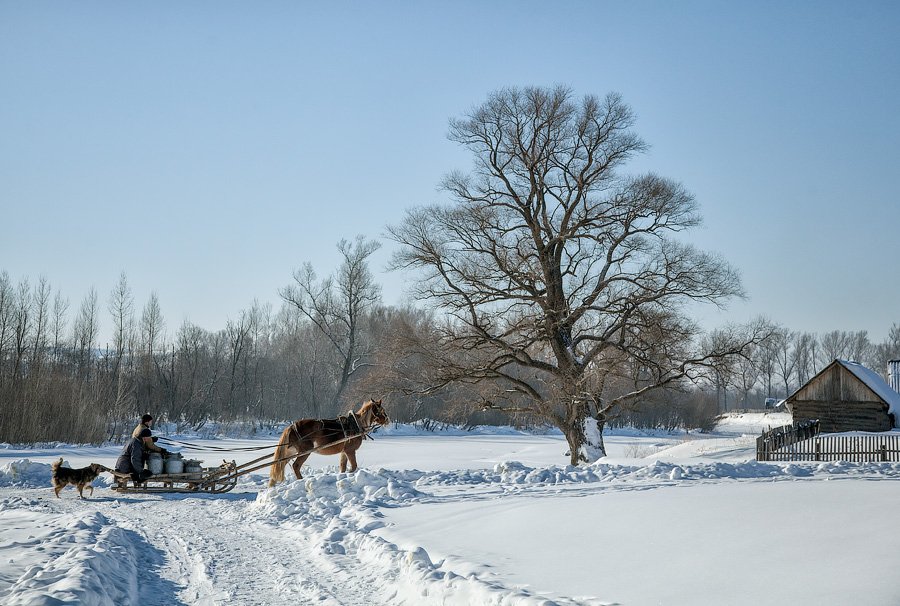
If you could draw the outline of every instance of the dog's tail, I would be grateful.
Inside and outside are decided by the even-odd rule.
[[[56,462],[52,463],[51,468],[53,472],[56,472],[63,462],[63,458],[62,457]]]

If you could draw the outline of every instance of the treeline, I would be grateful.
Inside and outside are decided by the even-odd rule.
[[[409,332],[434,323],[432,316],[422,310],[381,305],[364,261],[376,247],[359,239],[338,245],[346,260],[334,275],[318,281],[308,265],[295,274],[295,284],[281,291],[283,303],[279,309],[255,303],[214,332],[187,321],[173,329],[167,325],[156,293],[138,308],[124,272],[111,293],[102,298],[93,290],[75,307],[43,278],[13,282],[6,271],[0,272],[0,442],[27,443],[54,441],[93,443],[119,439],[132,429],[138,415],[149,411],[158,420],[197,430],[207,423],[240,423],[247,427],[270,428],[301,417],[334,417],[370,398],[389,398],[391,418],[402,423],[427,418],[456,423],[510,422],[495,413],[461,413],[463,408],[448,400],[453,394],[408,394],[396,380],[398,364],[411,376],[425,374],[415,366],[426,362],[405,354],[396,341]],[[98,339],[101,317],[112,326],[112,338],[101,346]]]
[[[866,331],[844,331],[836,330],[820,334],[794,331],[781,327],[777,327],[770,338],[752,348],[749,356],[738,360],[733,366],[720,370],[716,375],[715,387],[725,410],[732,408],[758,408],[766,397],[784,399],[835,359],[842,359],[856,361],[879,373],[887,379],[887,361],[900,358],[900,324],[894,323],[890,329],[886,340],[876,344],[870,340]]]
[[[362,377],[372,373],[377,351],[391,333],[426,316],[420,311],[374,306],[355,317],[353,358],[348,369],[337,341],[347,339],[325,325],[341,321],[324,315],[309,317],[297,306],[285,303],[280,309],[255,304],[217,331],[208,331],[187,321],[173,331],[168,328],[155,294],[137,311],[124,274],[103,307],[96,292],[90,292],[77,308],[70,309],[69,301],[42,278],[33,284],[27,278],[14,285],[6,272],[0,273],[0,441],[22,443],[53,441],[94,442],[115,439],[131,429],[137,416],[146,410],[162,421],[175,422],[181,427],[199,428],[209,421],[254,423],[260,427],[302,417],[333,417],[376,393],[367,394]],[[440,401],[419,397],[407,405],[407,398],[396,393],[392,401],[392,417],[402,421],[439,414]],[[102,348],[97,345],[101,313],[108,313],[113,323],[113,341]]]
[[[300,417],[334,417],[370,397],[387,397],[391,418],[404,423],[428,418],[460,424],[511,423],[529,425],[533,419],[476,410],[468,405],[475,399],[467,386],[449,386],[423,395],[403,385],[429,373],[428,356],[410,355],[403,340],[414,332],[420,341],[446,321],[420,309],[383,306],[371,295],[366,304],[345,297],[366,285],[373,296],[378,288],[349,271],[353,285],[325,280],[317,284],[310,271],[296,277],[297,289],[285,289],[281,308],[255,304],[214,332],[186,322],[174,329],[167,326],[155,293],[138,310],[124,273],[111,293],[102,299],[93,290],[75,307],[43,278],[13,282],[5,271],[0,274],[0,441],[18,443],[57,441],[97,443],[122,437],[140,413],[150,411],[157,419],[196,429],[211,421],[269,428]],[[888,359],[900,357],[900,326],[894,324],[885,343],[871,344],[865,332],[832,332],[820,335],[778,329],[772,338],[755,348],[751,356],[728,368],[718,368],[712,384],[657,391],[609,423],[649,427],[704,427],[721,410],[762,407],[767,396],[784,397],[836,357],[854,359],[884,373]],[[102,315],[112,322],[112,342],[99,346],[99,328]],[[355,256],[348,245],[347,260],[364,262],[368,253]]]

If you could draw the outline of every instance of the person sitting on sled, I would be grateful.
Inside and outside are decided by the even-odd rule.
[[[132,433],[131,439],[126,443],[116,463],[115,469],[120,472],[129,474],[135,482],[143,482],[153,474],[148,470],[144,469],[144,465],[147,458],[146,451],[152,451],[167,454],[166,450],[154,444],[158,438],[152,437],[151,426],[153,422],[153,417],[145,413]]]

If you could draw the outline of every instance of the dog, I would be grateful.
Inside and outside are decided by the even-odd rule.
[[[63,459],[61,458],[51,466],[52,470],[51,481],[57,498],[60,498],[60,491],[68,485],[72,485],[76,487],[81,498],[84,500],[83,491],[85,487],[90,488],[90,496],[93,496],[93,487],[91,482],[99,476],[103,472],[110,472],[110,469],[102,465],[94,463],[84,468],[74,469],[62,466]]]

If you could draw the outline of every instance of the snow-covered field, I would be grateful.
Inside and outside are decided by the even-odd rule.
[[[112,466],[119,448],[81,448],[63,445],[29,450],[0,445],[0,603],[14,605],[100,604],[105,605],[451,604],[542,605],[560,604],[709,605],[753,604],[900,605],[895,509],[900,503],[900,463],[763,464],[754,461],[755,438],[761,429],[790,422],[784,414],[730,416],[711,434],[649,435],[619,431],[605,437],[610,456],[593,465],[579,468],[566,467],[565,442],[560,434],[532,435],[512,431],[424,433],[401,427],[382,432],[359,450],[361,470],[355,474],[336,474],[337,457],[311,457],[303,479],[267,489],[265,475],[251,475],[225,495],[120,495],[109,489],[109,475],[97,480],[93,498],[82,500],[68,487],[58,500],[49,485],[50,463],[62,456],[73,468],[96,462]],[[254,440],[215,440],[202,443],[234,447],[275,443],[273,437]],[[237,463],[257,457],[257,452],[234,452]],[[222,457],[201,455],[209,465]]]

